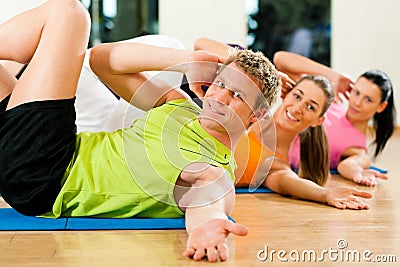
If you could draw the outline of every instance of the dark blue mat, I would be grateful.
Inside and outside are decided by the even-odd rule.
[[[48,218],[42,218],[31,216],[25,216],[17,212],[11,208],[0,208],[0,231],[41,231],[64,230],[146,230],[169,229],[185,229],[185,218],[127,218],[123,219],[109,218],[60,218],[56,219]],[[232,221],[235,222],[231,217],[228,218]]]
[[[134,218],[120,219],[98,218],[61,218],[55,219],[45,218],[41,218],[30,216],[25,216],[17,212],[11,208],[0,208],[0,230],[7,231],[17,231],[24,230],[28,231],[30,230],[34,231],[59,230],[128,230],[167,229],[185,229],[185,223],[184,218],[171,219],[165,218],[149,219],[151,218]]]
[[[155,219],[149,218],[133,218],[121,219],[109,218],[105,219],[101,218],[69,218],[65,229],[68,230],[105,230],[109,229],[132,230],[146,230],[169,229],[185,229],[185,218],[159,218]]]
[[[235,190],[236,194],[253,193],[272,193],[273,191],[268,188],[262,187],[255,189],[255,190],[250,188],[244,187],[246,188],[235,188]]]

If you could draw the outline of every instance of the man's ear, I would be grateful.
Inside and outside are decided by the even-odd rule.
[[[267,117],[268,115],[268,110],[264,108],[263,109],[259,109],[255,111],[253,117],[252,115],[251,122],[253,123],[257,121]]]
[[[321,116],[323,117],[319,117],[316,122],[309,126],[312,127],[316,127],[320,125],[324,122],[325,118],[325,116]]]

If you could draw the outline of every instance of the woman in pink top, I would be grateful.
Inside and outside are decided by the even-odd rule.
[[[325,128],[329,145],[330,169],[337,169],[345,150],[351,147],[356,147],[366,151],[366,135],[353,126],[346,116],[346,109],[341,103],[332,103],[325,115],[325,120],[323,124]],[[289,152],[291,165],[294,169],[298,169],[300,158],[300,143],[299,138],[295,138],[291,144]]]
[[[341,93],[348,97],[348,108],[338,101],[326,112],[327,120],[324,124],[328,136],[331,159],[331,168],[336,168],[343,177],[364,185],[377,186],[376,178],[388,179],[386,175],[370,169],[371,161],[366,145],[366,134],[368,126],[368,122],[372,119],[375,134],[373,144],[375,148],[373,155],[373,160],[382,152],[388,140],[393,133],[395,124],[395,110],[392,84],[386,74],[378,70],[370,70],[361,75],[354,83],[348,78],[323,65],[302,56],[293,53],[281,51],[274,54],[274,62],[280,71],[284,72],[296,81],[306,74],[313,74],[324,75],[330,79],[337,94]],[[293,163],[296,166],[296,153],[292,153]]]

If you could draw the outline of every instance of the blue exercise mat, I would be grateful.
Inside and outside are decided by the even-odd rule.
[[[66,228],[67,222],[66,218],[55,219],[37,218],[38,217],[25,216],[17,212],[11,208],[0,208],[0,230],[8,231],[17,230],[61,230]]]
[[[255,190],[247,187],[243,187],[245,188],[235,188],[235,190],[236,194],[253,193],[272,193],[273,191],[268,188],[262,187],[260,187],[256,189]]]
[[[385,173],[384,174],[388,173],[388,170],[382,169],[374,166],[370,166],[370,168],[369,169],[377,171],[381,173]],[[332,169],[330,170],[331,174],[339,174],[338,170],[336,169]]]
[[[169,229],[185,229],[185,218],[126,218],[122,219],[110,218],[60,218],[56,219],[48,218],[42,218],[31,216],[25,216],[10,208],[0,208],[0,231],[41,231],[64,230],[146,230]],[[228,218],[234,222],[234,220],[230,217]]]
[[[24,230],[28,231],[67,230],[134,230],[167,229],[185,229],[185,222],[184,218],[168,219],[170,218],[159,218],[155,219],[149,218],[128,218],[124,219],[104,218],[60,218],[56,219],[46,218],[42,218],[31,216],[25,216],[17,212],[11,208],[0,208],[0,230],[7,231],[19,231]]]

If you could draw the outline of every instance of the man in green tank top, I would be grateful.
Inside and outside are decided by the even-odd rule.
[[[190,51],[156,47],[142,44],[121,42],[98,45],[91,50],[90,64],[92,69],[107,86],[128,102],[147,112],[128,128],[109,132],[75,134],[74,98],[90,30],[90,18],[78,0],[50,0],[36,8],[21,14],[0,26],[2,39],[0,58],[30,64],[18,82],[4,69],[0,68],[0,195],[14,208],[22,214],[52,217],[89,216],[122,218],[134,216],[149,217],[185,217],[188,240],[184,255],[198,261],[206,256],[209,261],[226,260],[228,256],[226,237],[230,234],[247,235],[246,226],[227,220],[235,201],[233,169],[235,165],[231,151],[245,130],[253,123],[264,115],[275,100],[281,85],[279,74],[271,63],[262,54],[246,50],[234,50],[227,60],[203,51]],[[199,108],[180,91],[154,78],[148,79],[142,71],[174,71],[186,74],[191,89],[203,99],[203,109]],[[200,88],[205,85],[210,87],[205,94]]]
[[[122,144],[124,152],[118,154],[116,162],[123,162],[114,169],[126,169],[121,173],[130,173],[137,190],[151,197],[142,197],[139,205],[126,198],[120,201],[136,207],[128,209],[127,216],[173,217],[186,215],[186,227],[189,237],[184,255],[197,260],[207,257],[209,261],[226,260],[228,251],[226,244],[226,238],[229,233],[244,235],[248,232],[243,225],[229,221],[227,217],[233,209],[235,196],[233,172],[235,165],[231,151],[245,130],[253,123],[264,116],[268,109],[272,105],[281,86],[279,74],[271,63],[262,54],[246,50],[233,50],[228,59],[223,59],[203,51],[178,50],[134,43],[119,43],[100,44],[91,50],[90,66],[99,78],[112,90],[127,101],[141,109],[147,111],[143,117],[135,121],[130,128],[104,135],[115,135],[119,137],[107,137],[108,143],[118,151],[122,151],[116,143]],[[187,76],[190,88],[203,100],[203,106],[201,110],[180,91],[154,78],[150,79],[140,73],[144,71],[174,71],[183,73]],[[123,177],[118,179],[121,188],[133,188]],[[112,211],[111,216],[125,216],[120,208]],[[81,210],[97,212],[98,205]],[[92,139],[89,134],[83,133],[78,137]],[[209,86],[206,93],[200,88],[205,85]],[[114,161],[107,167],[103,167],[101,172],[114,165]],[[87,160],[96,158],[89,153]],[[94,203],[103,203],[98,198]],[[99,148],[100,158],[104,155]],[[111,173],[109,177],[117,177]]]

